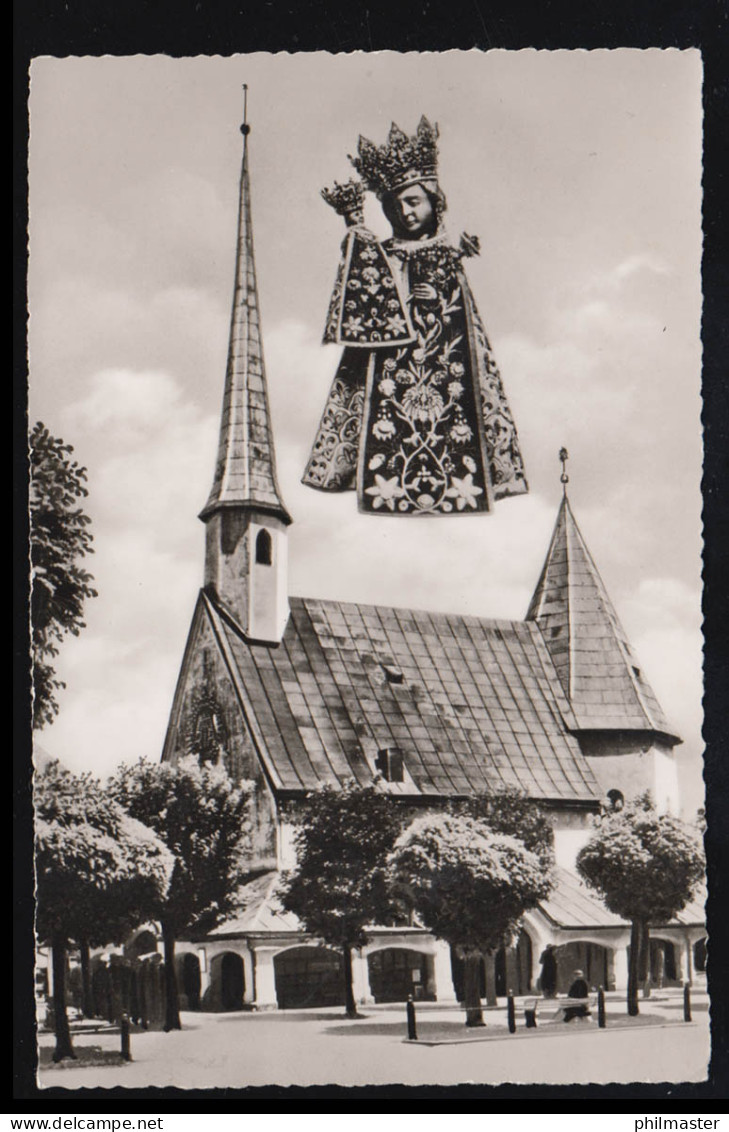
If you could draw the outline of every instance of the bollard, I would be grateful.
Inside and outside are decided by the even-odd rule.
[[[687,981],[684,985],[683,1004],[683,1016],[685,1022],[691,1022],[692,1018],[691,1011],[691,1006],[690,985]]]
[[[606,1022],[605,995],[602,985],[598,989],[597,999],[598,1013],[598,1028],[606,1028]]]
[[[124,1061],[132,1061],[130,1047],[130,1026],[129,1017],[125,1012],[121,1016],[120,1028],[121,1038],[121,1055]]]
[[[417,1034],[415,1008],[412,996],[408,996],[406,1007],[407,1018],[408,1040],[417,1040]]]
[[[515,1007],[513,992],[510,988],[507,998],[507,1019],[509,1032],[513,1034],[516,1030]]]

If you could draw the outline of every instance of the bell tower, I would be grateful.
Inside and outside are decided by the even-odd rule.
[[[247,89],[244,85],[243,143],[235,279],[227,366],[214,485],[200,516],[206,527],[205,588],[249,640],[275,645],[280,643],[288,618],[287,579],[287,527],[292,521],[282,501],[277,479],[263,355],[252,231],[248,150],[250,130],[246,113]]]

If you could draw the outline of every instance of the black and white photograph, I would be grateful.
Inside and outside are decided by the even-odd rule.
[[[702,59],[699,49],[626,49],[36,57],[30,70],[28,334],[38,1088],[46,1089],[509,1084],[574,1085],[706,1081],[710,1054],[702,717]]]

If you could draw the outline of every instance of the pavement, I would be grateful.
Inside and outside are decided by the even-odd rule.
[[[38,1076],[40,1088],[124,1088],[134,1092],[152,1087],[204,1088],[279,1085],[431,1085],[525,1083],[566,1084],[653,1082],[690,1082],[706,1080],[710,1049],[707,995],[692,996],[692,1022],[684,1022],[681,992],[663,992],[641,1002],[639,1018],[627,1018],[623,995],[608,995],[608,1027],[599,1030],[595,1021],[564,1024],[543,1020],[537,1029],[525,1030],[521,1005],[517,1005],[517,1032],[508,1034],[505,1005],[485,1010],[486,1028],[466,1029],[462,1010],[439,1004],[417,1004],[418,1042],[408,1041],[404,1005],[362,1007],[361,1019],[346,1020],[340,1008],[262,1013],[238,1012],[222,1014],[183,1013],[181,1032],[136,1032],[131,1035],[132,1062],[120,1062],[118,1031],[80,1032],[73,1035],[78,1061],[49,1065],[54,1040],[51,1034],[39,1035],[41,1065]]]

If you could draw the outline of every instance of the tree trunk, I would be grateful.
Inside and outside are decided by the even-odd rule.
[[[346,1017],[351,1018],[356,1018],[360,1017],[357,1011],[353,988],[352,952],[351,946],[345,943],[342,946],[345,1000],[345,1009]]]
[[[72,1046],[69,1023],[67,1015],[65,977],[66,973],[67,941],[62,933],[54,933],[52,940],[52,957],[54,1020],[56,1042],[53,1058],[54,1063],[66,1058],[76,1059]]]
[[[480,995],[480,966],[481,954],[476,952],[467,952],[464,957],[464,1005],[466,1013],[466,1026],[471,1027],[485,1026]]]
[[[165,1012],[165,1018],[164,1031],[182,1030],[179,1009],[179,1001],[175,965],[175,952],[176,934],[168,923],[162,922],[162,928],[164,951]]]
[[[486,1003],[490,1006],[494,1007],[498,1005],[496,990],[495,965],[495,951],[485,953],[484,958]]]
[[[631,924],[631,932],[628,971],[627,1006],[627,1013],[631,1016],[639,1015],[638,994],[642,929],[642,922],[634,919]]]
[[[96,1011],[94,999],[90,965],[90,950],[88,941],[82,939],[79,944],[82,978],[82,1009],[84,1017],[89,1018],[95,1017]]]
[[[650,957],[650,932],[648,923],[644,922],[642,926],[641,937],[640,966],[640,979],[643,986],[643,998],[649,998],[651,993],[651,981],[652,975]]]

